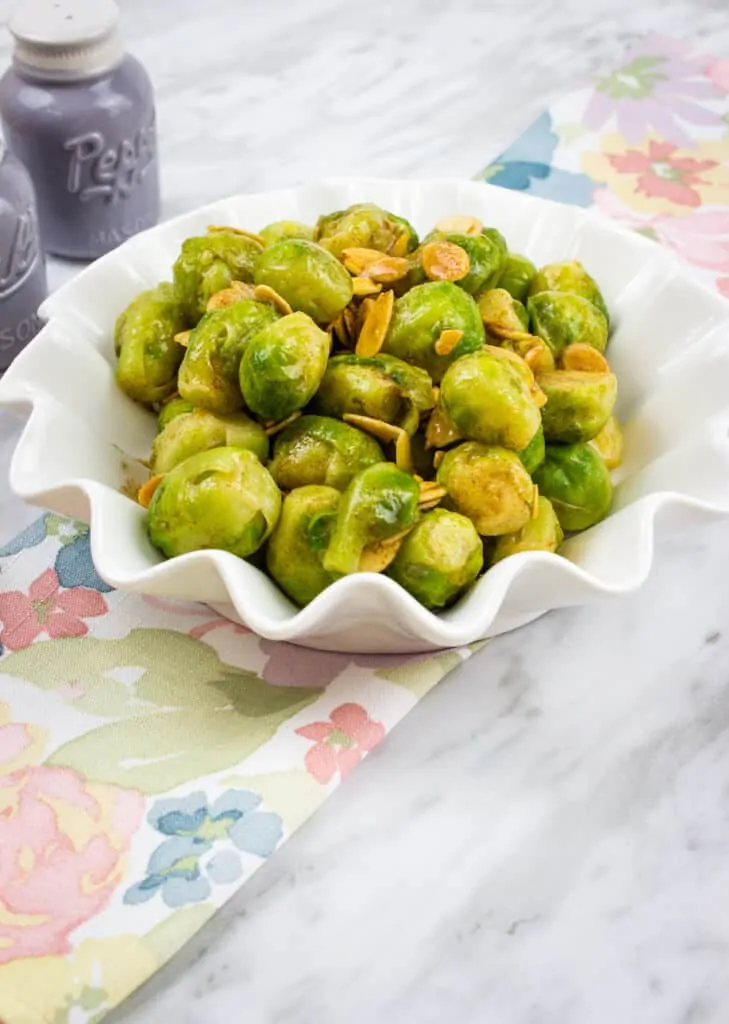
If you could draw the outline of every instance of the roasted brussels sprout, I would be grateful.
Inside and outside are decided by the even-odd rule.
[[[454,602],[476,578],[483,567],[483,548],[481,539],[470,519],[456,512],[436,508],[425,515],[405,538],[387,573],[428,609],[443,608]]]
[[[265,420],[281,420],[305,406],[314,395],[325,372],[331,343],[329,335],[320,329],[309,316],[302,312],[297,312],[284,317],[260,331],[248,343],[240,363],[239,378],[241,391],[247,407],[256,415]]]
[[[480,297],[478,301],[478,307],[488,333],[500,339],[514,335],[522,335],[528,332],[529,326],[529,317],[523,304],[504,289],[499,287],[486,290]]]
[[[507,358],[498,350],[484,350],[461,357],[449,368],[442,380],[439,399],[449,418],[463,436],[469,439],[521,451],[527,447],[538,431],[541,421],[540,412],[528,382],[531,372],[521,360]]]
[[[174,267],[174,283],[178,299],[188,320],[194,325],[204,313],[209,299],[216,293],[228,287],[235,281],[252,282],[256,258],[263,249],[262,245],[250,236],[232,231],[216,230],[202,236],[186,239]]]
[[[220,447],[191,456],[167,473],[155,492],[149,508],[148,527],[151,542],[169,558],[200,549],[221,549],[245,558],[260,548],[273,530],[280,512],[281,495],[273,479],[253,452],[240,448]]]
[[[323,559],[323,567],[328,571],[344,575],[359,571],[363,551],[368,545],[387,540],[416,523],[418,516],[419,487],[414,478],[391,463],[382,462],[362,470],[353,478],[343,494],[329,545]]]
[[[603,519],[609,512],[612,500],[612,484],[608,470],[598,453],[585,442],[571,445],[547,445],[545,461],[533,476],[541,494],[549,499],[553,506],[563,530],[569,532],[584,530]]]
[[[280,241],[293,238],[302,239],[313,241],[314,233],[314,229],[307,225],[296,221],[286,220],[280,220],[267,225],[260,231],[260,236],[264,241],[267,246],[271,246]]]
[[[306,314],[319,324],[330,324],[351,301],[353,290],[352,279],[342,264],[322,246],[302,238],[288,238],[275,243],[264,250],[257,260],[254,275],[256,285],[266,285],[272,288],[289,303],[292,309]]]
[[[556,552],[563,539],[563,531],[551,502],[541,494],[538,499],[537,515],[532,518],[517,532],[499,537],[491,555],[491,565],[511,555],[526,551],[539,551]]]
[[[622,431],[616,418],[612,415],[600,432],[590,441],[590,445],[601,457],[609,470],[615,469],[621,465],[623,452],[624,441]]]
[[[217,447],[238,447],[250,450],[263,462],[268,458],[269,439],[262,427],[241,412],[220,416],[201,409],[197,409],[173,418],[157,436],[153,444],[150,465],[153,474],[164,474],[192,455]]]
[[[279,314],[271,305],[250,300],[243,300],[224,308],[205,314],[190,335],[179,372],[178,385],[181,396],[197,406],[219,414],[226,414],[242,408],[244,404],[239,382],[239,368],[242,355],[250,340],[266,326],[278,320]]]
[[[470,440],[447,452],[437,470],[437,481],[447,489],[449,502],[455,510],[468,517],[482,536],[496,536],[515,532],[523,527],[532,515],[534,496],[534,485],[518,454],[501,447],[489,447]]]
[[[587,299],[597,307],[604,316],[608,325],[610,319],[607,307],[598,285],[579,261],[573,260],[546,265],[537,272],[531,283],[529,294],[534,295],[543,292],[563,292],[581,296]]]
[[[428,235],[423,241],[423,245],[436,241],[444,240],[458,246],[466,252],[470,265],[468,273],[457,281],[457,286],[472,296],[478,296],[484,289],[493,288],[500,274],[504,263],[504,248],[495,236],[487,233],[488,229],[477,234],[448,233],[436,230]],[[416,268],[410,278],[411,285],[424,282],[426,274],[420,268]]]
[[[296,488],[284,498],[279,519],[267,545],[266,562],[268,572],[292,601],[300,606],[305,606],[337,578],[336,574],[328,572],[322,567],[322,557],[328,545],[340,500],[340,492],[330,487],[313,485]]]
[[[382,350],[426,370],[435,383],[439,383],[448,366],[460,357],[481,347],[485,340],[484,327],[475,301],[455,284],[448,282],[429,282],[413,288],[396,300],[392,320]],[[461,338],[448,354],[438,354],[436,344],[444,330],[462,331]]]
[[[531,442],[523,449],[517,453],[528,473],[532,475],[543,462],[545,457],[545,437],[541,422]]]
[[[533,280],[536,274],[536,267],[527,257],[513,253],[507,253],[497,283],[498,287],[509,292],[513,298],[522,303],[526,301]]]
[[[617,379],[612,373],[596,373],[580,371],[558,371],[553,373],[538,375],[537,382],[547,398],[547,403],[542,409],[543,430],[547,441],[569,443],[592,440],[602,429],[611,415],[617,396]]]
[[[174,340],[177,333],[183,330],[185,323],[183,313],[171,284],[163,283],[154,289],[143,292],[135,298],[118,318],[115,327],[115,347],[117,355],[116,380],[121,389],[135,401],[148,405],[160,402],[175,392],[177,371],[184,354],[182,347]]]
[[[418,243],[418,236],[407,220],[386,211],[374,204],[365,203],[352,205],[347,209],[320,217],[315,228],[315,240],[337,257],[346,249],[355,247],[375,249],[392,255],[403,256],[414,250]]]
[[[289,425],[275,437],[273,458],[268,468],[277,484],[286,492],[307,485],[326,485],[343,491],[354,476],[364,468],[384,460],[382,449],[373,438],[350,425],[328,417],[312,415],[304,415]]]
[[[178,394],[173,394],[173,396],[166,400],[162,405],[158,413],[157,422],[158,431],[162,431],[172,419],[180,415],[191,412],[194,407],[189,401],[183,398]]]
[[[606,318],[594,304],[582,296],[560,291],[544,291],[531,296],[527,302],[527,308],[530,318],[533,333],[544,340],[555,356],[559,355],[568,344],[579,343],[589,344],[601,352],[605,349],[608,337],[608,326]]]

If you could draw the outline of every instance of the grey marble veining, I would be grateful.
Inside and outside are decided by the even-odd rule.
[[[260,1024],[726,1024],[729,999],[729,797],[729,526],[718,523],[689,535],[660,534],[655,572],[640,594],[602,607],[558,612],[495,642],[437,687],[326,804],[180,954],[109,1019],[114,1024],[225,1024],[243,1019]],[[130,46],[148,65],[158,93],[166,216],[236,191],[266,189],[328,175],[473,175],[571,84],[616,62],[628,41],[647,30],[702,40],[706,47],[729,58],[729,11],[725,0],[498,0],[399,0],[349,4],[328,0],[288,3],[259,0],[179,0],[175,4],[122,0]],[[0,535],[8,537],[36,514],[19,506],[0,483]],[[0,481],[19,428],[0,416]],[[76,270],[54,262],[51,279],[56,285]]]

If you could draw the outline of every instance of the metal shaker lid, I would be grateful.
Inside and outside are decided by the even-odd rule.
[[[84,77],[106,71],[115,66],[124,54],[119,28],[120,12],[115,0],[20,0],[10,20],[8,27],[14,39],[13,60],[18,63],[43,73],[45,77]]]

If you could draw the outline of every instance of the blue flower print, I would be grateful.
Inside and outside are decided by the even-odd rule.
[[[68,588],[80,586],[102,592],[108,592],[113,589],[100,578],[96,571],[91,557],[90,538],[88,527],[83,527],[83,532],[75,535],[69,541],[62,536],[61,541],[62,545],[57,554],[54,565],[61,586]]]
[[[230,789],[209,805],[205,792],[198,791],[181,798],[170,798],[157,801],[149,812],[148,824],[166,838],[154,851],[149,860],[145,877],[126,891],[124,898],[125,903],[134,905],[152,899],[159,890],[165,904],[172,908],[207,899],[211,895],[212,885],[227,885],[238,881],[244,872],[240,853],[266,858],[275,850],[283,835],[283,822],[278,814],[258,810],[262,798],[251,791]]]

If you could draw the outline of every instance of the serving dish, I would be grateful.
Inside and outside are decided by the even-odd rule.
[[[593,213],[482,184],[456,180],[399,181],[333,180],[276,192],[231,197],[146,231],[95,263],[48,299],[40,311],[49,323],[0,381],[0,405],[30,415],[10,465],[10,488],[24,500],[91,523],[92,556],[100,576],[117,588],[160,596],[203,601],[268,638],[331,650],[362,652],[418,651],[465,644],[521,626],[549,609],[613,598],[639,588],[650,570],[657,516],[685,526],[729,510],[729,305],[691,278],[689,269],[651,241],[619,229]],[[147,475],[142,465],[155,433],[154,417],[127,399],[114,383],[113,327],[118,314],[137,292],[167,278],[182,240],[216,222],[255,228],[281,217],[312,223],[320,212],[371,201],[398,212],[421,229],[452,213],[470,214],[503,231],[512,247],[541,265],[558,259],[579,258],[599,282],[615,320],[608,356],[621,384],[617,412],[625,430],[625,461],[618,472],[613,512],[605,521],[564,543],[560,554],[522,553],[495,565],[457,605],[437,615],[426,610],[389,578],[368,574],[344,577],[299,612],[257,568],[223,551],[199,551],[165,562],[146,537],[144,510],[128,497]]]

